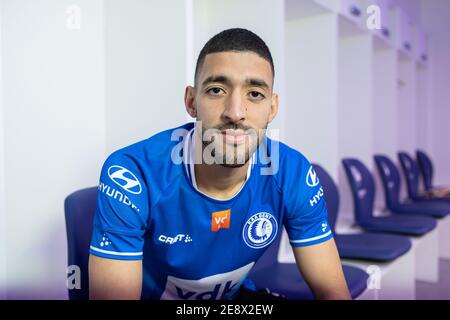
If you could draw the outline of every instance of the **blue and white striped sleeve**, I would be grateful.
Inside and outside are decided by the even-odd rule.
[[[90,247],[90,254],[105,258],[120,260],[143,260],[143,247],[144,243],[143,236],[145,232],[148,213],[148,193],[140,171],[138,165],[127,156],[115,153],[108,158],[103,166],[98,187],[98,194],[96,211],[94,217],[94,224],[92,237]]]
[[[285,212],[284,218],[283,222],[287,231],[291,245],[295,247],[308,246],[313,245],[327,241],[333,237],[333,235],[328,223],[328,215],[324,198],[323,197],[324,192],[316,173],[313,167],[305,157],[296,151],[291,150],[284,161],[283,180],[282,188]]]

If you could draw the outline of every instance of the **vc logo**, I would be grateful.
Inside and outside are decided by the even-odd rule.
[[[114,165],[108,168],[108,175],[112,181],[121,187],[125,190],[133,194],[139,194],[143,191],[140,183],[138,179],[132,172],[125,168],[117,165]]]

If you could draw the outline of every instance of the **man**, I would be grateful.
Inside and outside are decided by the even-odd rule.
[[[102,169],[89,261],[90,293],[92,299],[231,299],[238,294],[240,286],[255,263],[277,236],[281,234],[282,224],[286,227],[299,269],[317,299],[346,299],[350,298],[333,238],[327,223],[327,212],[318,180],[310,164],[303,155],[281,143],[275,143],[265,135],[265,130],[278,111],[278,96],[273,93],[274,69],[271,54],[265,43],[256,34],[244,29],[228,29],[211,38],[199,54],[195,76],[195,87],[186,87],[185,98],[186,111],[198,122],[160,133],[148,139],[115,152],[106,161]]]

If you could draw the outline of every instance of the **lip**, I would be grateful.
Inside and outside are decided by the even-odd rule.
[[[237,130],[227,129],[229,130],[225,130],[221,131],[222,134],[227,135],[236,136],[247,135],[244,130],[239,129]]]
[[[244,132],[246,131],[240,130],[225,130],[220,133],[223,135],[224,139],[225,142],[233,144],[240,144],[244,143],[246,139],[249,135]]]

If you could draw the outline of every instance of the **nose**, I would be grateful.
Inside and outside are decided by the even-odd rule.
[[[227,100],[226,103],[225,109],[222,115],[225,121],[229,123],[237,123],[246,119],[246,110],[245,101],[241,94],[238,90],[234,90]]]

